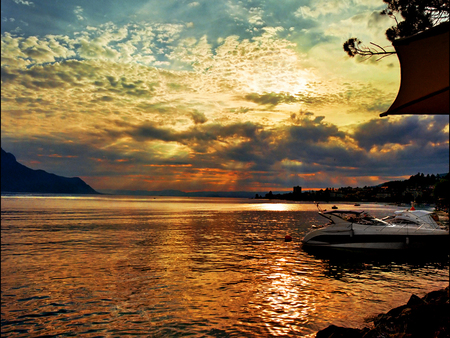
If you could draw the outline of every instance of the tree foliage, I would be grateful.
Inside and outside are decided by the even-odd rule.
[[[376,44],[371,42],[371,46],[369,47],[365,46],[358,38],[351,38],[345,42],[343,46],[345,52],[351,57],[358,55],[368,58],[379,55],[380,59],[388,55],[397,53],[394,51],[388,51],[384,48]]]
[[[449,20],[449,0],[383,0],[387,7],[379,15],[387,15],[397,22],[395,25],[386,30],[386,36],[388,40],[392,42],[397,39],[407,37],[424,31],[441,23]],[[381,56],[380,59],[384,57],[396,53],[392,50],[387,50],[377,44],[371,42],[370,47],[366,46],[357,38],[350,38],[343,45],[344,50],[351,58],[357,55],[368,58],[375,56]],[[403,21],[397,21],[398,13],[403,19]]]

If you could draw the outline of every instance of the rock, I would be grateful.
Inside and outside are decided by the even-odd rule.
[[[413,294],[410,298],[407,304],[407,306],[412,306],[425,304],[425,301],[419,297]]]
[[[393,309],[386,314],[379,315],[374,321],[374,327],[368,331],[362,336],[365,338],[373,338],[382,336],[391,337],[409,337],[413,338],[442,337],[448,337],[450,332],[448,328],[450,309],[448,299],[448,286],[446,289],[432,292],[422,298],[412,295],[407,305],[401,306]]]
[[[360,330],[358,329],[347,328],[331,325],[317,333],[316,338],[337,338],[341,337],[358,338],[377,338],[381,337],[400,338],[442,338],[450,336],[450,330],[449,326],[450,320],[449,287],[445,289],[434,291],[429,293],[422,298],[415,295],[411,296],[407,304],[393,309],[384,314],[380,314],[373,318],[373,327]]]
[[[333,325],[331,325],[326,328],[322,330],[317,333],[316,338],[360,338],[362,337],[361,332],[361,330],[352,328],[346,328]]]
[[[436,290],[438,291],[433,291],[424,296],[423,299],[426,303],[433,302],[449,302],[449,287],[445,288],[447,289]]]

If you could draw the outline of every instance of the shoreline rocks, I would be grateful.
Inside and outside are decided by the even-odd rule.
[[[376,338],[380,337],[399,338],[425,338],[429,337],[438,338],[450,337],[450,319],[449,286],[447,288],[431,292],[421,298],[413,294],[405,305],[397,307],[386,313],[380,314],[372,318],[373,326],[360,329],[348,328],[331,325],[316,334],[316,338]]]

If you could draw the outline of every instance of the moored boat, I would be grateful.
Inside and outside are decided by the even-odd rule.
[[[422,249],[427,250],[449,250],[450,238],[448,230],[441,229],[428,212],[400,213],[389,219],[381,219],[374,217],[363,211],[345,210],[337,210],[323,211],[319,209],[319,214],[330,221],[328,224],[321,228],[312,230],[302,240],[303,246],[308,247],[320,247],[344,249],[397,250],[418,250]],[[410,221],[400,222],[406,218]]]

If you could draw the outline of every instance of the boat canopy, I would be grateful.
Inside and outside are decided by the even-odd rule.
[[[432,218],[433,213],[429,211],[421,210],[403,210],[394,212],[395,218],[394,216],[393,223],[397,220],[405,220],[418,225],[423,225],[425,224],[431,227],[436,229],[440,228],[436,221]]]

